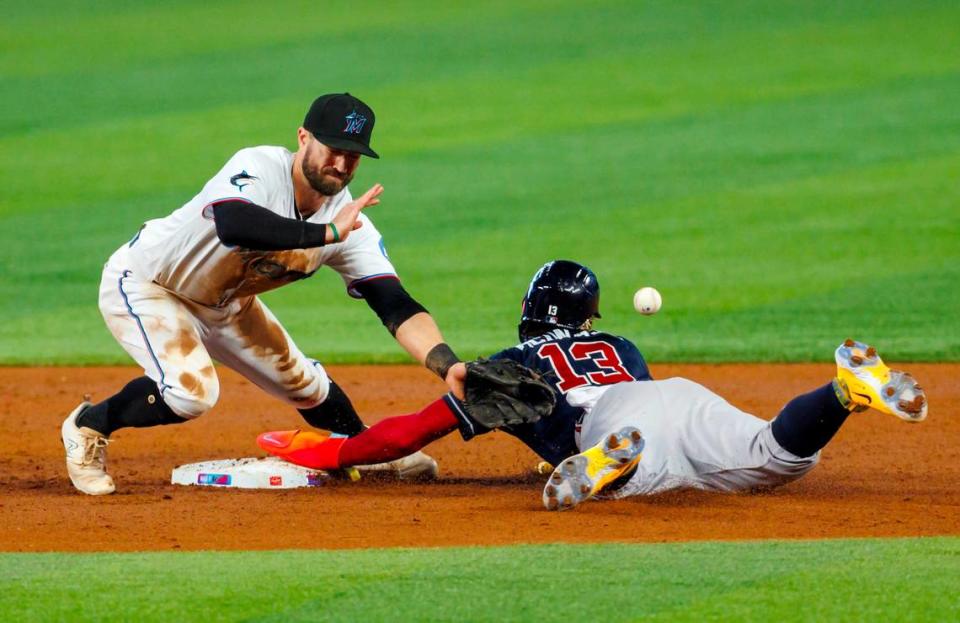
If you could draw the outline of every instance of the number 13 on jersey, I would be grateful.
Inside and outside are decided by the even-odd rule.
[[[587,385],[605,385],[636,380],[625,368],[619,354],[612,345],[604,341],[594,341],[592,342],[574,342],[565,349],[555,342],[542,345],[537,351],[537,356],[548,361],[560,380],[556,387],[564,394],[575,388]],[[591,361],[599,370],[589,371],[586,364]]]

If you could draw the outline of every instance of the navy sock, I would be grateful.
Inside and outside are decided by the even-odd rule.
[[[147,427],[184,422],[187,420],[175,414],[163,400],[155,382],[147,376],[132,380],[121,391],[104,401],[90,407],[77,417],[77,426],[88,427],[108,437],[115,430],[126,427]]]
[[[787,404],[773,422],[771,427],[774,438],[786,450],[799,457],[811,456],[824,447],[833,437],[845,421],[850,411],[840,403],[833,382],[811,392],[796,397]]]
[[[300,414],[311,426],[340,434],[344,434],[352,437],[363,431],[365,427],[345,392],[330,378],[330,387],[326,399],[320,404],[312,408],[299,410]]]

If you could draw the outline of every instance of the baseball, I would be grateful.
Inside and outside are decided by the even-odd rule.
[[[655,314],[660,310],[662,303],[662,296],[656,288],[647,286],[640,289],[634,294],[633,302],[635,310],[641,314],[646,315],[651,315]]]

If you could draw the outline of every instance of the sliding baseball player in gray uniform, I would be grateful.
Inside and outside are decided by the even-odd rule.
[[[734,491],[780,486],[803,476],[817,464],[820,453],[851,413],[870,407],[910,422],[921,422],[927,415],[926,395],[910,375],[887,368],[872,347],[848,339],[836,349],[837,375],[826,384],[791,400],[771,422],[744,412],[704,386],[684,378],[653,380],[638,348],[628,339],[592,329],[593,319],[599,317],[599,284],[592,270],[574,262],[559,260],[545,264],[533,277],[524,300],[519,329],[521,343],[492,355],[490,359],[510,359],[539,373],[554,390],[556,400],[551,413],[536,420],[498,427],[526,444],[545,460],[557,466],[543,488],[543,503],[550,511],[571,508],[592,497],[618,497],[653,494],[677,488]],[[257,438],[261,448],[296,464],[327,469],[391,460],[458,429],[465,441],[492,429],[471,415],[461,399],[449,394],[411,415],[385,419],[358,436],[340,440],[309,431],[272,431]]]
[[[100,287],[99,306],[110,332],[145,372],[100,404],[81,403],[61,426],[68,473],[77,490],[93,495],[113,493],[115,486],[105,466],[105,448],[111,433],[120,428],[181,423],[202,415],[216,404],[220,390],[213,359],[235,370],[267,392],[300,411],[307,423],[343,436],[355,435],[365,429],[347,397],[318,362],[305,355],[257,295],[311,275],[324,265],[339,272],[350,295],[365,300],[404,349],[446,381],[454,393],[462,393],[463,366],[447,345],[430,314],[402,288],[376,228],[362,210],[378,203],[383,189],[378,183],[354,200],[347,187],[363,155],[378,158],[369,145],[375,117],[368,105],[348,94],[328,94],[314,101],[297,133],[298,151],[268,145],[244,149],[234,155],[194,198],[165,218],[148,221],[132,239],[113,254],[105,266]],[[404,465],[411,473],[436,468],[432,459],[420,454]],[[335,339],[318,308],[316,330]]]

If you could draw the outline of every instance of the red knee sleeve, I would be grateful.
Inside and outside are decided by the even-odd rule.
[[[409,455],[457,428],[458,421],[442,398],[433,402],[414,414],[393,417],[385,419],[356,436],[346,439],[340,448],[338,463],[340,467],[387,462]]]

